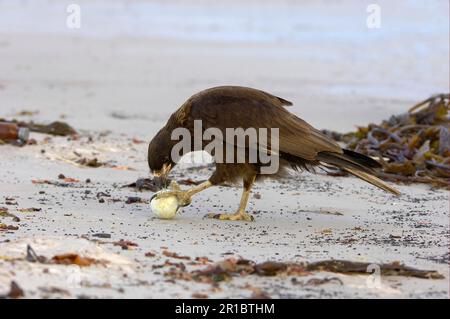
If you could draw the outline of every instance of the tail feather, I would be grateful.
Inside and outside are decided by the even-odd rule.
[[[365,172],[357,170],[350,168],[342,168],[346,171],[353,175],[362,179],[371,184],[391,193],[398,196],[401,194],[398,190],[392,187],[375,176],[369,174]]]
[[[380,164],[367,156],[351,151],[345,150],[343,154],[328,152],[322,152],[318,154],[317,159],[328,164],[338,167],[363,180],[386,191],[390,192],[396,195],[400,195],[400,192],[375,176],[376,172],[372,169],[380,166]]]
[[[379,162],[365,155],[347,149],[343,149],[344,155],[351,158],[352,160],[357,162],[362,165],[373,168],[381,168],[382,166]]]
[[[329,152],[321,152],[317,154],[317,159],[325,163],[333,165],[340,168],[351,168],[369,173],[374,175],[374,172],[372,168],[362,163],[358,159],[358,161],[349,156],[344,153],[344,154]]]

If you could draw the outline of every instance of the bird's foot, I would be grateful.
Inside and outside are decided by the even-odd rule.
[[[176,181],[172,180],[168,189],[153,196],[157,199],[159,199],[172,196],[176,196],[180,207],[181,205],[182,207],[187,206],[191,203],[192,199],[191,195],[188,191],[184,191],[181,189]]]
[[[180,206],[187,206],[191,204],[192,198],[190,194],[186,191],[178,191],[177,194],[178,201]]]
[[[188,206],[191,202],[192,200],[191,195],[187,192],[189,191],[183,191],[180,187],[178,183],[174,180],[173,179],[170,185],[170,189],[171,189],[173,194],[176,195],[177,198],[180,206],[185,207],[183,206]]]
[[[238,212],[234,214],[220,214],[210,213],[206,215],[208,218],[212,218],[222,220],[239,221],[239,220],[251,222],[255,220],[253,216],[247,213],[243,212]]]

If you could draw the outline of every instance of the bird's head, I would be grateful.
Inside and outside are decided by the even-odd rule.
[[[175,162],[171,159],[172,144],[173,144],[170,138],[170,132],[163,127],[158,133],[152,140],[149,145],[148,152],[148,162],[150,170],[153,175],[155,180],[160,184],[160,188],[164,188],[168,186],[169,182],[168,175],[171,170],[175,165]]]

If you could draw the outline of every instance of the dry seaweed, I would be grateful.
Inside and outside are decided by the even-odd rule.
[[[56,255],[51,259],[51,263],[57,264],[68,265],[76,265],[81,267],[85,267],[93,265],[102,264],[104,264],[104,262],[99,260],[93,259],[95,258],[84,257],[74,253],[69,253],[67,254],[60,255]]]
[[[135,188],[140,191],[144,190],[148,190],[154,192],[156,192],[160,190],[160,188],[159,186],[154,179],[146,178],[141,178],[137,180],[137,181],[130,184],[123,186],[126,187],[130,187]]]
[[[102,166],[106,166],[106,163],[104,163],[100,162],[97,158],[88,159],[86,158],[82,158],[78,160],[75,162],[81,165],[88,167],[97,168]]]
[[[13,214],[9,212],[8,208],[4,207],[0,207],[0,217],[11,217],[14,222],[20,222],[20,218]]]
[[[93,265],[104,265],[107,263],[106,261],[82,256],[76,253],[68,253],[54,256],[50,259],[44,256],[37,254],[33,248],[29,245],[27,245],[27,248],[25,260],[32,263],[52,264],[65,265],[76,265],[81,267],[85,267]]]
[[[7,231],[12,230],[14,231],[19,229],[19,227],[17,226],[9,225],[3,224],[5,223],[0,223],[0,231]]]
[[[35,132],[53,135],[60,136],[66,136],[75,135],[77,134],[76,130],[66,123],[64,122],[56,121],[46,125],[38,124],[31,122],[32,123],[27,123],[26,127],[27,127],[31,130],[29,131]],[[21,126],[22,122],[18,124]]]
[[[306,268],[309,271],[324,271],[347,274],[368,274],[369,266],[374,265],[371,263],[357,262],[341,260],[327,260],[308,264]],[[426,270],[422,270],[406,266],[398,262],[394,262],[389,264],[377,264],[380,270],[380,274],[384,276],[398,276],[413,277],[427,279],[443,279],[444,276],[435,271]]]
[[[353,274],[371,274],[369,270],[372,263],[357,262],[342,260],[328,260],[311,263],[290,263],[269,261],[261,263],[256,263],[250,260],[230,258],[208,266],[201,270],[187,271],[183,268],[173,268],[164,274],[172,279],[176,279],[214,284],[224,281],[228,281],[237,276],[255,275],[264,277],[281,275],[288,276],[305,276],[310,275],[315,272],[325,271],[350,275]],[[436,271],[428,270],[421,270],[403,265],[398,262],[394,262],[389,264],[377,264],[380,270],[381,275],[386,276],[396,276],[413,277],[425,279],[442,279],[445,277]],[[329,280],[324,282],[313,281],[306,283],[311,285],[329,282]]]
[[[119,246],[124,250],[128,250],[133,249],[133,248],[138,246],[138,244],[131,241],[120,239],[120,240],[113,243],[114,246]]]
[[[42,208],[30,207],[31,208],[26,208],[18,209],[19,212],[26,213],[38,212],[42,211]]]
[[[396,182],[411,183],[427,183],[439,187],[450,188],[450,129],[449,122],[450,94],[439,94],[425,100],[412,107],[406,114],[394,115],[380,124],[370,124],[366,127],[359,127],[357,131],[344,134],[327,131],[323,131],[329,136],[345,144],[347,148],[372,157],[380,161],[383,167],[378,177]]]
[[[171,251],[164,250],[163,253],[164,256],[173,258],[177,259],[188,260],[192,259],[188,256],[182,256],[174,252],[169,252]]]
[[[15,281],[11,281],[10,284],[10,290],[6,295],[2,295],[1,294],[0,299],[15,299],[20,298],[25,296],[25,294],[23,290]]]
[[[140,191],[144,190],[148,190],[154,192],[156,192],[160,190],[165,186],[165,187],[169,186],[172,180],[167,178],[163,181],[157,178],[141,178],[130,184],[123,186],[126,187],[130,187],[135,188]],[[176,182],[180,185],[185,185],[189,186],[194,185],[198,185],[205,181],[205,180],[196,181],[189,178],[190,179],[183,179]]]
[[[17,124],[20,127],[26,127],[32,132],[42,133],[51,135],[62,136],[69,136],[76,135],[77,131],[68,124],[60,121],[56,121],[46,125],[32,122],[27,122],[15,120],[9,121],[4,119],[0,119],[0,121],[4,122],[13,123]]]
[[[295,276],[291,281],[294,285],[309,286],[317,286],[333,282],[343,286],[344,284],[340,278],[336,277],[315,278],[311,278],[305,282],[299,282]]]
[[[32,184],[39,185],[51,185],[59,187],[68,187],[76,184],[80,182],[79,180],[72,178],[65,178],[62,182],[49,180],[47,179],[40,179],[34,180],[36,179],[31,180]]]
[[[149,203],[143,199],[139,197],[135,197],[131,196],[133,197],[127,197],[126,201],[124,202],[127,204],[144,203]]]

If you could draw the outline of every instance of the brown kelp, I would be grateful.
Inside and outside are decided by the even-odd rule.
[[[450,188],[450,143],[449,120],[450,94],[437,94],[413,106],[406,113],[392,116],[380,124],[370,124],[364,127],[358,127],[357,131],[344,134],[326,131],[324,132],[336,140],[345,144],[346,148],[365,154],[379,160],[383,167],[378,176],[386,180],[408,183],[427,183],[439,187]]]

